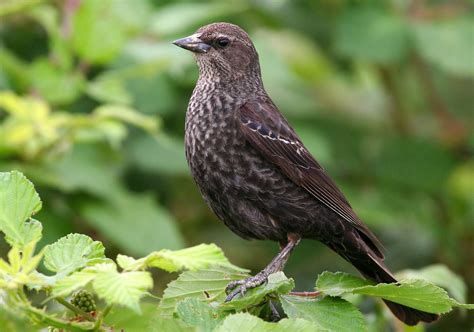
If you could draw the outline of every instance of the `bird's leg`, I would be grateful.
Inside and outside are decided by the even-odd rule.
[[[287,262],[290,255],[292,251],[300,241],[301,237],[295,234],[288,234],[288,241],[286,245],[274,259],[270,263],[267,267],[254,276],[241,280],[237,280],[230,283],[226,288],[226,292],[228,295],[225,300],[225,302],[231,301],[236,295],[240,293],[242,297],[248,289],[254,288],[264,283],[267,279],[270,274],[280,271],[282,271]]]

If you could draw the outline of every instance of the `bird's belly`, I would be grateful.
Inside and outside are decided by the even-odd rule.
[[[202,195],[215,214],[234,232],[242,237],[247,238],[280,240],[286,238],[286,232],[281,227],[275,227],[268,212],[263,210],[258,201],[261,193],[262,177],[252,159],[245,150],[248,146],[243,139],[239,141],[237,137],[231,140],[227,140],[225,144],[209,144],[204,141],[194,141],[195,146],[186,145],[188,162],[193,177]]]
[[[320,238],[335,225],[327,225],[336,216],[313,198],[310,194],[287,178],[274,164],[266,160],[242,138],[235,134],[235,140],[228,140],[226,145],[216,144],[210,146],[203,144],[207,148],[193,147],[194,154],[188,154],[188,160],[192,174],[205,200],[217,216],[234,232],[243,238],[267,239],[277,241],[285,241],[288,233],[297,233],[305,237]],[[187,146],[187,150],[193,148]]]

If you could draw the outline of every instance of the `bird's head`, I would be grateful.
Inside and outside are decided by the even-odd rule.
[[[242,29],[234,24],[226,23],[212,23],[198,29],[195,34],[172,42],[180,47],[190,51],[194,54],[199,67],[201,76],[208,76],[214,79],[229,80],[233,80],[257,74],[260,78],[260,72],[258,56],[254,46],[247,33]]]

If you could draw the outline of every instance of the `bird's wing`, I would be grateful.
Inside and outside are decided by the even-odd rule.
[[[240,128],[244,136],[252,146],[280,168],[285,175],[295,183],[305,189],[313,196],[356,228],[363,237],[369,240],[367,244],[372,248],[379,257],[383,258],[381,243],[369,229],[361,222],[340,190],[306,148],[298,136],[274,105],[270,103],[250,101],[240,107],[238,112]]]

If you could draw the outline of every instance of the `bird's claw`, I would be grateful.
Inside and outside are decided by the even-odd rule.
[[[229,283],[226,288],[225,290],[226,294],[229,294],[233,289],[239,285],[242,285],[245,281],[247,279],[243,279],[239,280],[235,280]]]
[[[263,271],[256,275],[245,279],[240,280],[236,280],[229,283],[225,290],[228,295],[225,300],[225,302],[229,302],[236,296],[240,293],[241,297],[243,297],[248,289],[254,288],[264,283],[268,279],[268,274]]]

